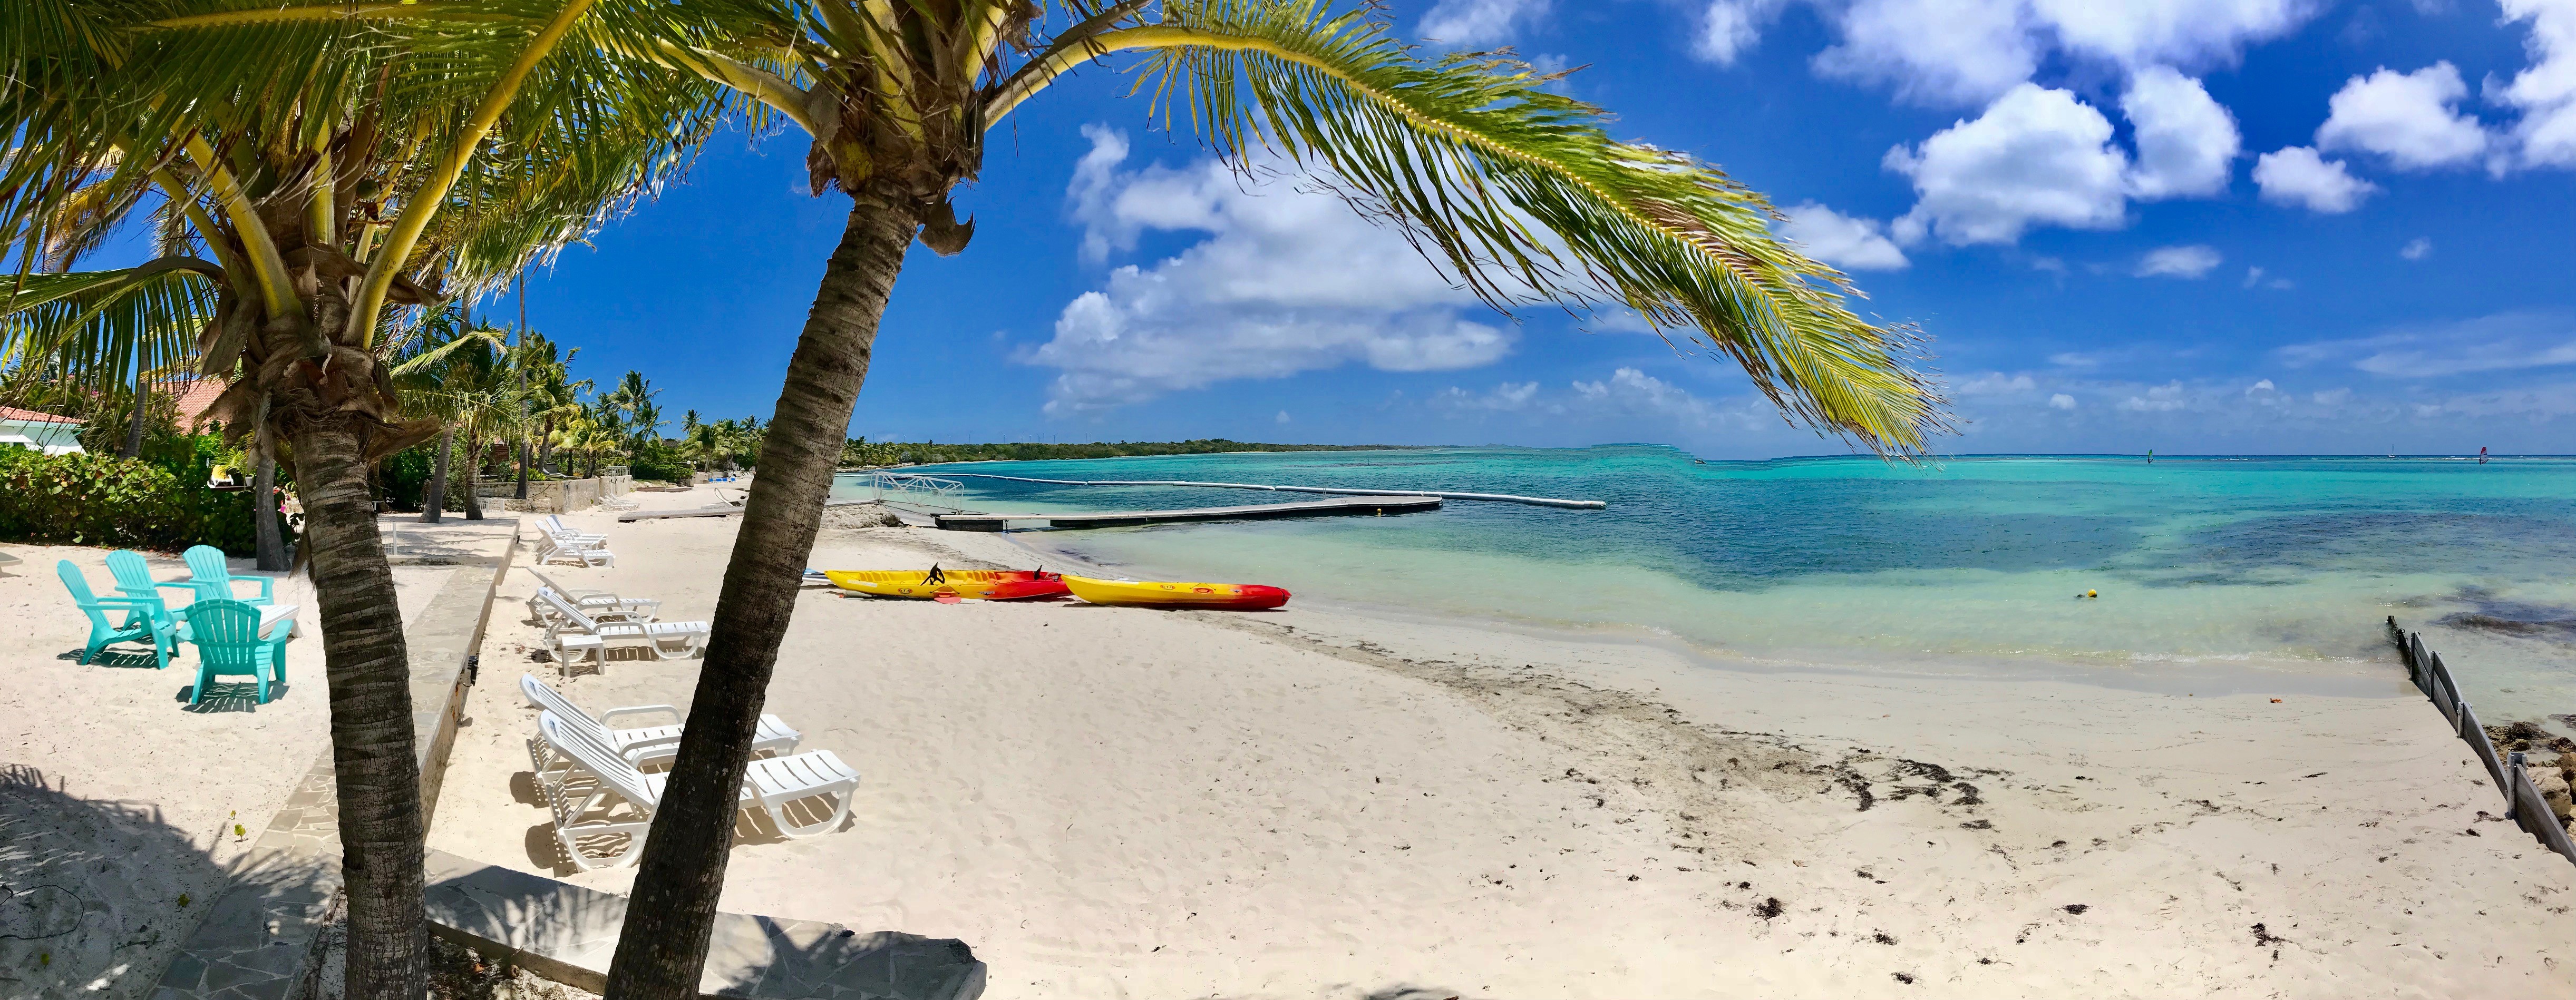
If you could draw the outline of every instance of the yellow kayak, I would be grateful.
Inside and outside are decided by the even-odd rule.
[[[935,566],[931,570],[871,571],[825,571],[823,575],[834,585],[848,591],[875,596],[918,599],[1006,600],[1053,596],[1068,592],[1059,574],[1024,571],[992,570],[942,570]]]
[[[1285,604],[1291,596],[1287,590],[1267,585],[1189,582],[1106,580],[1068,575],[1061,577],[1075,596],[1093,604],[1175,607],[1192,607],[1247,610],[1276,608]]]

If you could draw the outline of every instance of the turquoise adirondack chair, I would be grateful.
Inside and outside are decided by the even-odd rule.
[[[118,642],[148,642],[152,644],[158,667],[165,667],[175,651],[175,624],[166,614],[156,615],[140,601],[127,597],[98,597],[90,589],[80,568],[67,560],[58,561],[58,574],[72,596],[76,605],[91,622],[91,633],[78,663],[87,664],[108,644]],[[110,622],[110,616],[118,611],[127,615],[122,626]]]
[[[250,675],[256,680],[258,703],[269,702],[271,685],[284,683],[285,649],[292,626],[284,621],[275,625],[273,639],[259,636],[260,610],[246,602],[228,599],[200,600],[192,606],[181,636],[198,647],[200,663],[189,703],[199,704],[217,675]]]
[[[199,545],[187,549],[182,556],[191,573],[190,583],[196,588],[196,601],[200,603],[212,600],[233,600],[259,607],[270,606],[273,602],[273,578],[264,577],[245,578],[244,582],[255,582],[259,588],[258,597],[241,597],[234,594],[232,586],[234,579],[230,574],[224,552],[211,546]]]
[[[125,597],[147,603],[157,618],[175,628],[176,623],[185,620],[186,605],[170,606],[159,592],[166,588],[177,588],[194,595],[196,585],[187,581],[161,581],[153,579],[148,565],[140,554],[128,549],[109,552],[105,561],[120,593]]]

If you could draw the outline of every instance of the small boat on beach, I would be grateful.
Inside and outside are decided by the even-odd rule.
[[[1061,578],[1075,596],[1093,604],[1252,610],[1272,609],[1284,605],[1292,595],[1279,587],[1253,584],[1111,580],[1065,575]]]
[[[846,591],[873,596],[911,599],[1010,600],[1058,596],[1069,592],[1062,575],[1037,571],[987,570],[944,570],[936,566],[928,570],[856,571],[842,570],[825,571],[822,575],[834,585]]]

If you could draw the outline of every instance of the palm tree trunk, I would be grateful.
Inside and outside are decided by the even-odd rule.
[[[484,519],[484,512],[479,495],[479,482],[480,466],[484,457],[477,436],[470,433],[466,437],[465,457],[463,465],[465,473],[463,498],[466,520],[479,521]]]
[[[441,523],[451,458],[453,433],[452,429],[441,429],[432,476],[425,490],[423,510],[421,521],[425,523]]]
[[[758,477],[752,485],[713,619],[713,630],[675,762],[642,856],[633,898],[607,982],[607,995],[624,1000],[689,1000],[696,995],[729,856],[738,794],[765,694],[828,496],[833,468],[871,357],[873,339],[918,224],[887,199],[858,195],[841,241],[831,257],[786,376]]]
[[[352,998],[418,998],[426,992],[423,893],[423,826],[415,751],[407,653],[393,580],[379,537],[356,418],[341,416],[301,424],[292,437],[306,519],[304,541],[315,591],[329,692],[333,752],[349,922],[345,996]]]
[[[263,452],[257,459],[252,489],[256,564],[258,569],[265,572],[282,572],[290,568],[281,526],[276,485],[276,462],[273,455]]]
[[[150,399],[150,384],[138,360],[134,389],[134,400],[120,455],[126,458],[138,458],[144,435],[144,427]]]

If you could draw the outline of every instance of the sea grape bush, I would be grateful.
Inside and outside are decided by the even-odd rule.
[[[71,544],[175,551],[196,544],[212,545],[234,555],[250,555],[255,550],[249,491],[217,491],[204,485],[203,474],[184,478],[157,464],[143,460],[85,453],[48,456],[32,449],[0,446],[0,540],[38,544]]]

